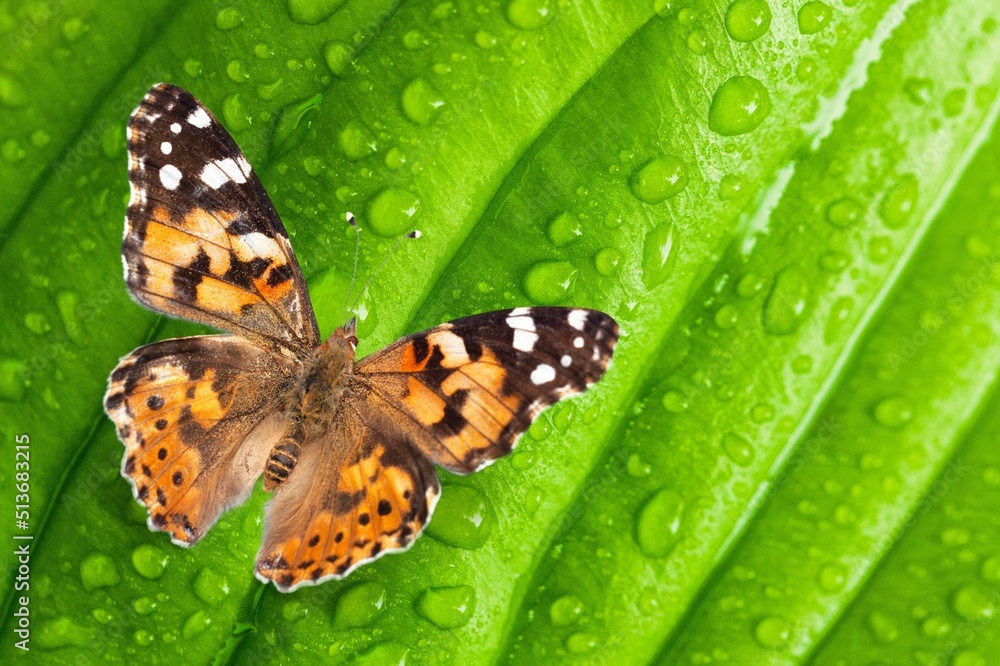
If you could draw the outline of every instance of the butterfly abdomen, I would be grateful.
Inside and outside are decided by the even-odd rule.
[[[298,462],[304,437],[304,431],[300,421],[295,421],[283,437],[272,449],[266,462],[264,474],[264,490],[270,492],[286,480]]]

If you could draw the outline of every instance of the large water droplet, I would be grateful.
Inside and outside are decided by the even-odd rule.
[[[118,585],[121,579],[114,560],[106,554],[98,552],[93,552],[84,557],[80,565],[80,575],[82,584],[85,591],[90,592],[96,589]]]
[[[532,30],[540,28],[552,18],[548,0],[511,0],[507,7],[507,18],[513,26],[525,30]]]
[[[552,305],[557,304],[565,300],[571,295],[577,275],[577,271],[569,261],[540,261],[533,265],[526,274],[522,285],[527,296],[533,303],[541,305]]]
[[[709,129],[723,136],[734,136],[750,132],[760,125],[769,114],[771,107],[769,93],[763,84],[755,78],[748,76],[734,76],[721,85],[714,95],[709,111]]]
[[[647,234],[644,241],[642,264],[642,280],[647,289],[651,289],[665,282],[671,274],[674,266],[678,243],[674,231],[674,225],[668,221],[662,223]]]
[[[441,629],[452,629],[461,627],[468,623],[475,609],[475,591],[472,587],[465,585],[460,586],[429,588],[418,599],[416,609],[420,615]]]
[[[133,550],[131,559],[136,571],[145,578],[153,580],[159,578],[165,571],[169,558],[168,554],[155,546],[148,544],[142,544]]]
[[[579,220],[576,216],[568,212],[562,212],[551,220],[549,224],[547,233],[550,240],[556,247],[563,247],[569,244],[578,238],[582,233]]]
[[[806,309],[809,288],[807,279],[803,271],[796,266],[789,266],[778,273],[773,288],[765,303],[762,315],[764,329],[769,333],[776,335],[786,335],[795,331],[800,324]]]
[[[432,121],[440,109],[445,103],[439,92],[425,79],[420,77],[406,85],[402,93],[401,102],[403,110],[408,119],[419,125],[427,125]]]
[[[434,515],[426,530],[431,537],[448,545],[469,550],[478,548],[484,544],[489,537],[495,524],[495,517],[493,508],[487,497],[478,490],[470,486],[460,485],[450,485],[444,489],[435,511]]]
[[[635,533],[636,540],[642,553],[648,557],[666,557],[678,542],[684,507],[683,501],[675,491],[665,488],[652,495],[641,508],[637,517]]]
[[[886,226],[890,228],[900,228],[906,224],[914,210],[919,192],[919,182],[913,174],[905,174],[897,182],[886,194],[881,203],[879,211]]]
[[[649,204],[656,204],[674,196],[681,192],[686,187],[688,180],[685,164],[677,157],[670,155],[661,155],[647,162],[633,173],[630,184],[632,192],[636,198]]]
[[[355,119],[350,121],[339,134],[339,146],[349,160],[354,161],[362,159],[375,152],[377,147],[375,137],[364,124]]]
[[[742,42],[750,42],[756,40],[768,31],[772,17],[771,11],[766,0],[737,0],[728,7],[725,19],[725,25],[729,34],[734,40]]]
[[[287,9],[290,17],[294,22],[307,25],[315,25],[325,20],[331,16],[344,4],[345,0],[287,0]]]
[[[419,211],[420,202],[417,196],[401,188],[390,187],[381,191],[373,197],[368,206],[368,221],[373,231],[377,234],[384,237],[397,237],[414,229],[414,223]]]
[[[818,0],[814,0],[803,5],[798,12],[798,23],[799,29],[802,34],[813,34],[818,32],[824,28],[830,23],[833,13],[831,8],[826,4]]]
[[[550,618],[554,626],[567,626],[577,621],[585,611],[585,606],[581,600],[574,595],[569,594],[561,597],[550,605]]]
[[[195,595],[203,602],[213,607],[218,607],[226,598],[230,590],[228,582],[224,576],[217,573],[210,568],[206,567],[199,574],[196,578],[193,585]]]
[[[337,602],[335,612],[335,625],[337,629],[358,628],[367,626],[374,622],[384,609],[386,594],[385,587],[377,581],[373,581],[353,586],[341,595]]]
[[[251,124],[249,112],[239,94],[229,94],[224,99],[222,105],[223,117],[227,129],[232,133],[236,133],[248,130]]]
[[[607,247],[600,250],[596,256],[594,262],[595,268],[600,275],[608,277],[616,274],[624,258],[621,251],[613,247]]]

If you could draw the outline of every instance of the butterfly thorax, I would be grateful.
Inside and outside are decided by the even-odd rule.
[[[297,463],[302,446],[328,432],[337,418],[345,392],[349,390],[354,363],[357,340],[353,333],[353,327],[337,328],[327,341],[318,346],[303,362],[285,408],[288,422],[284,435],[272,449],[265,467],[264,488],[270,492],[288,478]]]

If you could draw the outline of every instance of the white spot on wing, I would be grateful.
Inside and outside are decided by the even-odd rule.
[[[246,182],[246,177],[244,173],[232,158],[224,158],[226,159],[216,161],[215,164],[232,180],[237,183],[242,184]]]
[[[532,308],[526,307],[519,307],[512,310],[509,314],[510,317],[518,317],[530,314]]]
[[[211,123],[210,117],[204,109],[199,107],[194,110],[187,118],[188,123],[196,127],[204,129],[208,127]]]
[[[213,162],[209,162],[204,167],[200,175],[200,179],[207,185],[214,189],[218,189],[229,180],[226,174]]]
[[[533,351],[534,346],[538,339],[538,335],[533,332],[520,329],[514,329],[513,342],[513,347],[520,351],[529,353]]]
[[[160,147],[163,154],[169,155],[172,151],[172,144],[169,142],[162,142]]]
[[[531,316],[508,316],[506,322],[508,326],[514,329],[520,329],[533,332],[536,331],[535,322]]]
[[[244,155],[241,154],[236,157],[236,162],[239,168],[245,177],[245,178],[249,178],[252,172],[252,168]]]
[[[567,317],[568,323],[577,330],[583,331],[586,322],[587,314],[586,310],[575,309],[570,311]]]
[[[568,355],[563,355],[560,360],[561,365],[564,367],[568,367],[571,365],[572,361],[571,357]]]
[[[170,127],[171,131],[175,134],[179,134],[181,131],[181,126],[179,123],[173,122]]]
[[[159,171],[160,180],[163,186],[169,190],[175,190],[179,185],[182,175],[180,171],[173,165],[168,164],[162,167]]]
[[[531,381],[536,385],[541,385],[552,381],[556,375],[555,369],[551,366],[547,364],[539,364],[532,372],[530,376]]]
[[[593,350],[592,360],[597,361],[600,359],[601,355],[601,351],[599,347],[595,345],[594,349]]]
[[[583,347],[584,343],[584,339],[579,336],[575,338],[573,342],[573,346],[578,349]]]

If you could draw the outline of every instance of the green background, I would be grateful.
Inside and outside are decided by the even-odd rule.
[[[8,460],[0,466],[0,544],[32,533],[30,654],[14,649],[14,560],[0,571],[6,595],[0,661],[20,657],[46,663],[442,663],[897,664],[982,666],[1000,655],[1000,451],[998,233],[1000,226],[1000,7],[984,0],[721,0],[548,0],[476,1],[310,0],[224,2],[92,0],[0,1],[0,434]],[[119,357],[150,340],[203,331],[143,310],[125,294],[119,252],[127,188],[123,127],[147,88],[161,79],[186,87],[216,113],[246,152],[290,231],[324,334],[337,325],[354,255],[344,213],[353,210],[364,228],[359,278],[366,279],[399,234],[416,225],[425,236],[403,244],[359,303],[362,355],[412,331],[486,309],[553,303],[600,308],[616,317],[624,332],[610,371],[593,390],[544,413],[511,457],[470,478],[444,476],[444,496],[429,530],[408,553],[384,558],[342,580],[284,596],[252,578],[264,498],[259,491],[188,551],[149,531],[118,470],[123,449],[100,406],[107,375]],[[28,531],[14,529],[13,442],[20,433],[31,435],[31,519]]]

